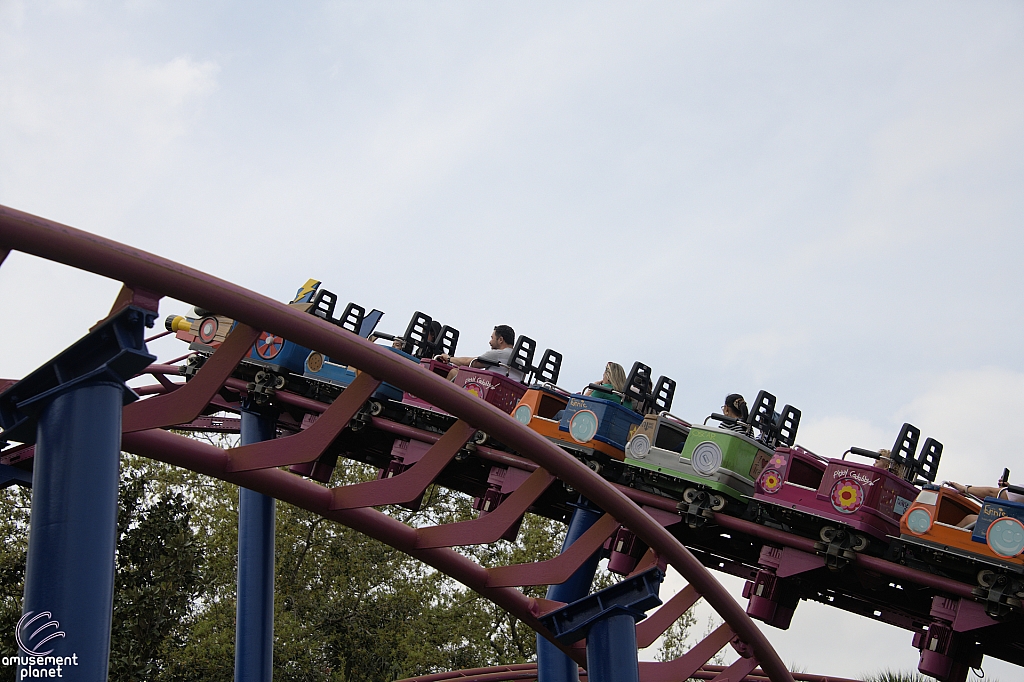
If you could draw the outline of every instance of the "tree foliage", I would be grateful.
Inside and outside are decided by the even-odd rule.
[[[283,681],[379,681],[468,667],[524,662],[535,656],[535,633],[483,598],[410,557],[346,527],[290,505],[277,504],[276,544],[274,678]],[[160,680],[228,681],[233,678],[237,557],[237,487],[143,458],[122,456],[110,669],[111,681]],[[14,486],[0,493],[0,624],[4,654],[15,654],[14,629],[21,611],[31,492]],[[466,549],[467,554],[490,566],[546,558],[556,555],[565,527],[528,514],[516,543],[502,542]],[[421,511],[396,508],[388,511],[406,523],[421,525],[472,518],[471,500],[457,493],[431,487]],[[361,465],[341,463],[334,482],[364,480],[374,474]]]

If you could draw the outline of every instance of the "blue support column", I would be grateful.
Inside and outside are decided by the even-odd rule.
[[[119,464],[123,386],[104,383],[84,386],[56,397],[40,415],[34,461],[32,510],[22,617],[17,634],[25,655],[48,652],[53,656],[71,657],[78,662],[61,670],[63,676],[81,680],[105,681],[107,677],[112,615],[114,568],[117,528]],[[65,633],[44,643],[46,635]],[[18,678],[22,680],[24,666],[19,666]],[[39,628],[51,623],[47,628],[32,637]]]
[[[638,657],[636,638],[636,619],[631,613],[618,613],[596,621],[587,635],[587,672],[589,682],[639,682]]]
[[[275,499],[245,488],[239,488],[238,560],[235,661],[234,682],[271,682],[273,670],[274,581],[275,535]],[[243,411],[241,415],[241,441],[243,445],[272,439],[276,436],[276,420],[255,412]]]
[[[538,682],[578,682],[578,665],[548,640],[537,635]],[[563,583],[549,586],[546,595],[547,599],[569,603],[576,601],[589,593],[600,557],[600,552],[596,552],[591,558],[577,569],[569,579]],[[581,497],[571,518],[561,550],[565,551],[601,517],[602,512]]]
[[[635,624],[646,617],[646,612],[662,603],[658,595],[665,574],[659,569],[653,568],[568,604],[541,617],[541,621],[562,645],[569,645],[586,637],[588,679],[592,682],[639,682],[639,673]]]
[[[151,326],[154,313],[130,306],[96,327],[90,334],[0,395],[0,422],[6,439],[35,444],[32,480],[32,504],[22,617],[15,632],[21,655],[16,678],[60,677],[93,682],[107,681],[111,631],[117,526],[122,405],[138,398],[123,382],[156,359],[145,351],[144,325]],[[36,656],[55,657],[38,664],[28,664]]]

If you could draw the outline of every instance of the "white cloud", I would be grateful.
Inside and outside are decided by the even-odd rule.
[[[133,59],[109,63],[103,69],[99,78],[97,95],[93,101],[103,102],[97,109],[102,116],[104,124],[130,131],[140,148],[163,149],[186,133],[198,114],[198,104],[216,89],[217,65],[214,61],[197,62],[183,55],[161,64],[147,65]]]
[[[0,142],[5,152],[0,159],[0,190],[6,195],[22,197],[24,209],[73,201],[67,189],[78,188],[75,199],[97,208],[106,223],[118,208],[122,209],[162,173],[165,165],[194,128],[202,112],[202,104],[217,88],[218,65],[213,61],[197,61],[183,55],[161,63],[146,63],[134,57],[110,59],[89,66],[48,55],[36,55],[31,46],[22,45],[0,53],[0,78],[5,82],[4,96],[0,102]]]

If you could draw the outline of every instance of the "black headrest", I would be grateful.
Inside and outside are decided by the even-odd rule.
[[[417,310],[413,315],[402,338],[405,340],[404,351],[412,355],[419,357],[424,347],[428,331],[432,321],[431,317]]]
[[[360,331],[365,313],[365,308],[354,303],[349,303],[340,318],[335,318],[334,315],[338,301],[337,295],[325,289],[319,288],[314,297],[309,312],[314,315],[356,334]]]
[[[357,304],[350,302],[347,306],[341,317],[335,323],[339,326],[358,335],[365,313],[365,309]]]
[[[929,437],[924,442],[919,453],[914,460],[913,473],[911,480],[918,477],[922,478],[930,482],[934,482],[936,475],[943,448],[943,444]]]
[[[653,386],[651,377],[652,371],[650,367],[636,360],[627,376],[624,388],[624,393],[626,398],[636,401],[638,407],[642,412],[644,406],[651,397],[651,391]]]
[[[801,411],[787,404],[777,418],[774,425],[774,437],[777,444],[781,446],[791,447],[795,444],[795,440],[801,416]]]
[[[658,379],[653,391],[653,409],[658,412],[670,410],[674,396],[674,392],[677,384],[674,380],[663,375]]]
[[[757,428],[762,432],[773,430],[774,424],[774,410],[776,402],[776,397],[765,390],[761,390],[757,395],[755,402],[749,411],[746,422],[752,426]]]
[[[435,319],[426,324],[427,336],[420,343],[413,354],[419,358],[430,358],[442,353],[453,356],[459,335],[459,331],[446,325],[442,327]]]
[[[533,368],[534,378],[537,382],[556,384],[559,376],[562,358],[562,354],[548,348],[544,352],[538,365]]]
[[[920,429],[906,422],[901,428],[900,433],[890,453],[890,460],[896,464],[905,465],[912,469],[914,466],[914,460],[920,434]]]
[[[512,352],[508,362],[508,367],[521,371],[524,375],[531,370],[536,348],[536,342],[531,338],[520,335],[514,344]]]
[[[460,332],[454,328],[446,325],[441,328],[439,336],[435,340],[435,344],[440,352],[451,356],[455,352],[459,338]]]
[[[311,308],[309,310],[310,313],[328,321],[333,321],[334,317],[334,313],[338,298],[336,294],[320,287],[317,291],[313,299]]]

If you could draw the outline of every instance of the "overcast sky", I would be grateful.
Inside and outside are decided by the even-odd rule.
[[[1024,5],[1017,3],[401,3],[105,2],[0,0],[0,203],[149,250],[284,301],[310,276],[347,300],[386,311],[380,329],[399,333],[415,309],[461,329],[460,352],[481,351],[494,324],[504,323],[565,354],[561,385],[575,388],[599,377],[604,363],[642,361],[679,382],[673,413],[699,421],[735,390],[752,399],[761,387],[803,410],[800,443],[822,455],[839,456],[848,446],[888,447],[905,420],[946,444],[940,478],[991,483],[1005,465],[1020,473],[1018,412],[1024,390],[1024,270]],[[14,254],[0,269],[0,311],[6,330],[0,376],[20,377],[69,344],[107,311],[119,285]],[[917,665],[909,633],[803,603],[789,633],[765,627],[785,658],[811,671],[844,674]],[[1013,680],[1020,670],[988,662],[989,673]],[[185,312],[186,306],[165,302],[163,314]],[[167,359],[181,349],[172,344],[156,348]]]

